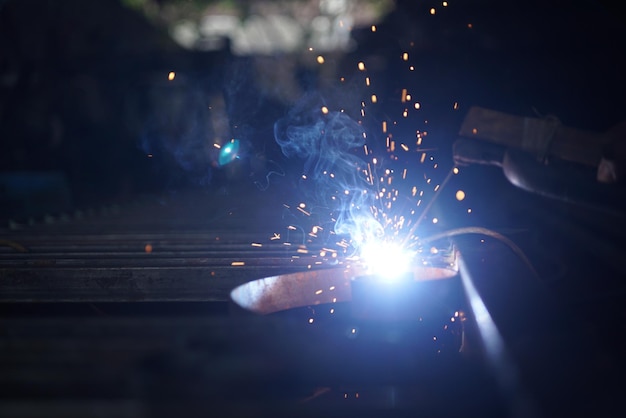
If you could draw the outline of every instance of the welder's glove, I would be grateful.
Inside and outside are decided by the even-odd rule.
[[[608,131],[609,142],[603,151],[603,155],[598,167],[597,174],[597,181],[604,183],[626,183],[626,121],[623,121]]]

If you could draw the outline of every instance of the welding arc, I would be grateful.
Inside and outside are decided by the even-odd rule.
[[[527,267],[535,278],[543,285],[543,281],[531,262],[519,246],[505,236],[495,231],[482,227],[477,227],[463,227],[450,230],[421,239],[420,242],[423,245],[445,238],[461,235],[473,234],[484,235],[498,240],[507,245],[521,260]]]

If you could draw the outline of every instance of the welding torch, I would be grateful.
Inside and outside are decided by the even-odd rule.
[[[547,197],[601,211],[626,215],[626,121],[605,132],[591,132],[565,126],[555,117],[523,117],[473,106],[466,115],[459,132],[459,137],[453,145],[453,158],[456,165],[465,166],[473,164],[490,165],[501,167],[505,176],[510,183],[526,191]]]

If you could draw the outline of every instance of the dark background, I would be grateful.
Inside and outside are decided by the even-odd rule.
[[[62,197],[57,203],[51,196],[27,207],[23,202],[29,195],[15,190],[34,188],[32,176],[16,186],[4,178],[4,218],[24,219],[89,205],[128,199],[137,194],[195,188],[207,190],[241,185],[252,186],[278,165],[282,169],[298,171],[298,162],[286,161],[273,140],[272,124],[292,107],[296,97],[277,94],[282,88],[280,80],[270,87],[260,82],[256,56],[233,56],[227,46],[217,51],[184,50],[171,39],[165,27],[156,24],[140,12],[116,1],[0,1],[0,167],[2,172],[55,172],[62,179],[48,180]],[[363,86],[351,81],[359,76],[355,63],[361,60],[369,62],[368,74],[377,84],[380,104],[372,117],[372,130],[384,116],[397,118],[402,106],[397,99],[403,87],[420,96],[423,111],[418,117],[400,122],[395,132],[429,128],[429,145],[436,144],[439,161],[451,163],[450,148],[466,111],[473,104],[522,116],[556,115],[567,126],[603,132],[625,118],[626,62],[623,15],[602,2],[476,1],[453,1],[445,9],[437,2],[397,1],[396,8],[382,18],[375,34],[367,27],[354,29],[355,50],[331,55],[335,71],[329,75],[277,52],[265,66],[281,68],[286,61],[300,84],[298,92],[319,91],[329,103],[356,113]],[[246,152],[237,167],[216,167],[211,138],[223,132],[246,141]],[[218,124],[207,109],[216,99],[224,101]],[[406,50],[417,70],[408,73],[398,58]],[[178,74],[175,82],[167,83],[166,76],[173,69]],[[338,91],[335,81],[342,76],[348,81]],[[479,189],[487,186],[487,178],[481,177]],[[427,10],[436,6],[438,14],[431,16]],[[451,111],[453,102],[459,102],[459,110]]]
[[[325,65],[315,64],[316,52],[236,55],[226,42],[212,51],[182,48],[170,37],[167,14],[182,9],[197,13],[218,3],[209,1],[0,0],[0,317],[0,390],[6,415],[69,416],[103,415],[140,416],[136,408],[147,407],[151,416],[198,415],[224,407],[233,413],[249,407],[248,416],[262,416],[262,406],[318,383],[315,376],[332,377],[346,365],[330,362],[335,347],[319,334],[301,334],[300,321],[291,328],[254,316],[239,321],[228,308],[230,291],[238,284],[284,272],[307,271],[319,241],[310,242],[310,258],[301,256],[296,240],[285,225],[306,219],[284,216],[283,203],[298,203],[304,160],[285,158],[274,138],[274,124],[309,96],[364,123],[373,147],[386,156],[380,122],[386,119],[395,138],[414,140],[416,130],[429,132],[422,145],[430,149],[427,164],[418,165],[414,152],[398,163],[417,173],[417,184],[423,187],[422,173],[439,183],[453,165],[452,146],[468,108],[478,106],[527,117],[554,115],[566,126],[603,133],[626,118],[625,18],[606,2],[451,0],[445,9],[437,2],[400,0],[376,22],[375,34],[368,25],[353,28],[354,49],[324,53]],[[547,406],[546,415],[620,415],[624,369],[624,215],[597,211],[527,192],[509,184],[499,167],[469,166],[451,180],[427,215],[423,236],[460,226],[485,226],[504,234],[522,249],[543,279],[539,287],[525,264],[499,240],[473,235],[458,237],[458,244],[477,288],[495,322],[524,386],[537,403]],[[476,411],[501,411],[497,397],[477,372],[463,376],[451,369],[442,379],[424,382],[438,396],[412,400],[467,416],[468,399]],[[373,368],[387,377],[386,364],[346,353],[354,362],[344,369],[354,382]],[[220,167],[214,141],[241,140],[240,158]],[[401,89],[407,88],[422,107],[402,119]],[[259,2],[231,1],[248,18]],[[391,355],[402,377],[417,370]],[[365,106],[366,118],[359,111],[372,92],[378,94],[379,104]],[[595,191],[595,173],[590,172],[584,191]],[[136,4],[155,6],[157,20]],[[360,409],[358,415],[377,417],[378,411]],[[329,414],[354,416],[354,410],[342,409]],[[461,203],[454,196],[458,188],[468,195]],[[535,416],[514,406],[515,416]],[[372,89],[364,88],[364,75],[371,77]],[[366,74],[357,70],[360,60],[367,64]],[[279,11],[287,3],[267,2]]]

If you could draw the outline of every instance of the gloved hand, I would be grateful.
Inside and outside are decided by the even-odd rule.
[[[598,166],[597,175],[597,181],[604,183],[624,183],[626,180],[626,120],[611,128],[607,133],[609,141],[603,150],[602,158]]]

